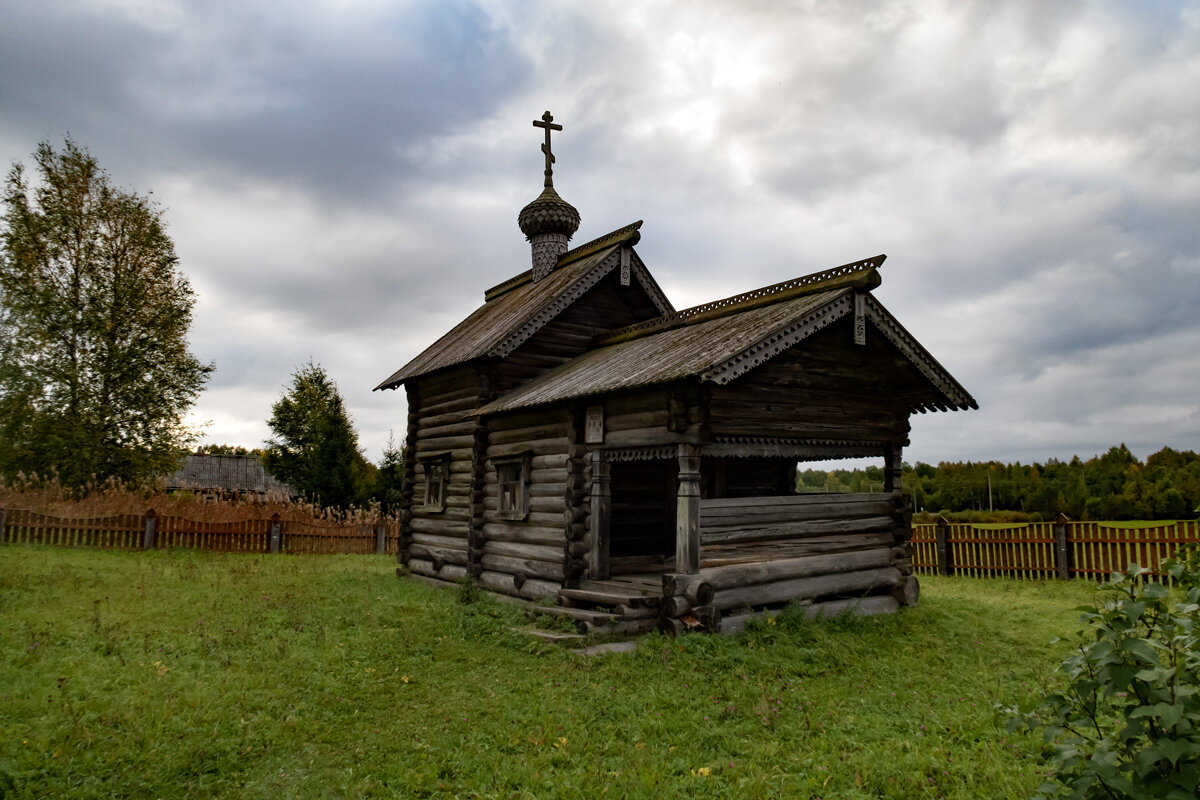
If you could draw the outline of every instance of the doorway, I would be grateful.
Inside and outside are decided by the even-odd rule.
[[[658,571],[674,558],[676,535],[675,531],[678,464],[676,459],[646,460],[613,462],[611,466],[610,573]]]

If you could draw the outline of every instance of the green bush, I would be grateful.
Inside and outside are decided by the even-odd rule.
[[[1197,626],[1200,621],[1200,553],[1194,550],[1163,564],[1174,588],[1146,579],[1149,570],[1133,564],[1127,573],[1116,573],[1098,589],[1108,599],[1099,607],[1081,607],[1084,628],[1076,651],[1057,668],[1057,687],[1025,711],[1010,709],[1009,727],[1042,730],[1054,777],[1040,788],[1041,797],[1097,798],[1194,798],[1200,782],[1200,655]]]

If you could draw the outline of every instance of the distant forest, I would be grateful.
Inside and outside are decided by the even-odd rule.
[[[935,466],[920,462],[903,465],[902,487],[916,513],[952,516],[957,519],[1037,520],[1054,518],[1060,512],[1075,520],[1123,520],[1192,519],[1200,512],[1200,457],[1194,452],[1164,448],[1141,462],[1122,444],[1084,462],[1077,456],[1066,462],[1053,459],[1044,464],[1006,464],[998,462],[943,462]],[[882,491],[884,474],[881,466],[863,469],[826,471],[801,469],[797,477],[797,492],[843,492]]]

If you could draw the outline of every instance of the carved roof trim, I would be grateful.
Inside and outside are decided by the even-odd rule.
[[[978,403],[883,306],[872,297],[867,296],[866,316],[876,327],[948,401],[947,406],[925,403],[920,404],[914,409],[923,412],[927,410],[978,409]]]
[[[791,299],[796,297],[850,287],[869,291],[879,285],[880,281],[877,271],[887,256],[882,255],[851,263],[675,312],[656,319],[630,325],[612,332],[599,341],[598,345],[614,344],[709,319]]]
[[[644,221],[639,220],[565,252],[557,258],[556,269],[567,265],[612,246],[620,244],[632,246],[640,240],[640,228]],[[485,291],[485,302],[489,302],[531,281],[532,277],[532,270],[527,270]]]
[[[487,353],[490,357],[506,357],[548,323],[585,294],[620,263],[619,249],[615,248],[598,264],[541,308],[518,328]]]
[[[616,244],[620,244],[632,247],[640,241],[640,234],[639,230],[643,223],[642,219],[565,252],[558,259],[557,266],[563,266],[605,248]]]
[[[702,380],[711,380],[719,384],[726,384],[792,347],[833,322],[850,313],[853,306],[851,293],[844,293],[841,297],[813,310],[797,321],[738,353],[731,358],[704,371],[700,376]]]
[[[678,444],[659,446],[649,446],[606,449],[600,448],[595,451],[606,461],[613,462],[664,459],[672,459],[677,457],[678,451]]]

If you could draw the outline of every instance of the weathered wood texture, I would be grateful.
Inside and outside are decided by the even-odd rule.
[[[413,380],[406,384],[411,404],[416,399],[415,412],[410,406],[409,457],[406,467],[411,470],[407,502],[404,512],[402,563],[409,559],[410,570],[421,572],[410,560],[418,560],[467,567],[471,562],[470,546],[476,509],[473,487],[478,468],[479,422],[471,413],[486,401],[487,384],[473,365],[467,365]],[[440,508],[425,504],[427,471],[432,463],[440,463],[445,471],[444,503]],[[440,537],[438,543],[432,543],[422,536]]]
[[[496,366],[496,387],[502,394],[577,356],[590,348],[597,336],[627,325],[658,316],[658,311],[639,285],[620,287],[618,274],[615,270],[555,318],[546,323],[540,330]]]
[[[906,527],[902,497],[897,494],[875,493],[855,493],[851,494],[810,494],[744,498],[711,498],[701,500],[701,546],[751,543],[784,542],[852,534],[897,533],[897,528]]]
[[[573,415],[566,410],[560,409],[545,413],[525,413],[506,415],[488,420],[481,485],[479,553],[480,576],[493,573],[487,580],[491,584],[529,580],[547,580],[559,585],[574,571],[581,571],[575,562],[584,554],[573,549],[573,526],[583,518],[584,512],[571,493],[574,482],[572,458]],[[521,456],[529,457],[527,512],[518,518],[501,511],[498,471],[495,460]],[[495,575],[509,575],[503,581]]]
[[[725,386],[712,386],[709,410],[711,434],[718,436],[768,436],[853,441],[903,441],[907,436],[910,401],[906,387],[921,387],[923,381],[910,364],[881,336],[868,337],[867,347],[855,346],[845,327],[849,321],[836,324]]]
[[[911,566],[902,543],[907,539],[908,519],[903,499],[899,494],[864,493],[712,498],[700,500],[701,563],[697,576],[671,575],[664,577],[663,617],[676,617],[709,606],[720,611],[778,605],[799,600],[823,600],[884,594],[915,603],[916,586],[908,584]]]

